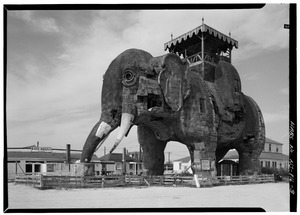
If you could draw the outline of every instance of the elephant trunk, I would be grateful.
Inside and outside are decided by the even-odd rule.
[[[109,128],[105,122],[103,122],[99,121],[93,128],[89,135],[88,136],[84,146],[82,152],[80,160],[81,163],[86,163],[90,162],[98,144],[104,140],[108,135],[111,129],[108,132],[108,128]]]
[[[96,124],[91,131],[86,140],[83,148],[80,160],[81,163],[86,163],[90,162],[94,153],[104,142],[110,133],[118,127],[120,123],[120,118],[116,116],[113,120],[109,115],[110,114],[102,113],[100,121],[96,123]]]

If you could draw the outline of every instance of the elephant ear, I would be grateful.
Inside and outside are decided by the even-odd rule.
[[[182,107],[183,103],[183,97],[185,93],[184,90],[185,73],[187,70],[188,65],[181,60],[179,56],[170,53],[164,56],[162,64],[163,69],[161,71],[158,78],[158,81],[164,95],[165,100],[168,105],[170,106],[173,111],[177,111]]]

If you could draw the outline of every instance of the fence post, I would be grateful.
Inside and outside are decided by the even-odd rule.
[[[102,176],[102,178],[101,187],[104,188],[104,176]]]
[[[44,186],[44,179],[43,174],[40,174],[40,188],[43,188]]]
[[[161,185],[165,184],[163,182],[163,176],[160,176],[160,185]]]

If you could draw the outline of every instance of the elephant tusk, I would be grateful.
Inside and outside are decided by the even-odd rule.
[[[110,130],[111,130],[111,126],[105,122],[101,122],[101,124],[99,126],[95,135],[96,136],[100,138],[104,137],[103,136],[103,135],[107,135]]]
[[[132,114],[126,113],[122,113],[120,129],[117,136],[115,143],[113,147],[110,151],[111,154],[114,150],[119,144],[123,138],[128,132],[131,127],[133,119],[134,119],[134,115]]]

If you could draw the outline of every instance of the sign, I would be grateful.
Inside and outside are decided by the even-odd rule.
[[[201,160],[202,171],[203,170],[210,170],[210,161],[208,160]]]
[[[51,147],[31,147],[31,152],[52,152],[52,151]]]

